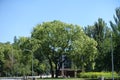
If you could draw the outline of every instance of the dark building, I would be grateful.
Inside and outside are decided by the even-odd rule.
[[[66,77],[76,77],[77,73],[81,72],[81,70],[76,69],[78,70],[74,69],[72,69],[72,64],[73,64],[71,60],[69,58],[65,57],[62,58],[66,59],[64,63],[62,64],[59,74],[59,76]]]

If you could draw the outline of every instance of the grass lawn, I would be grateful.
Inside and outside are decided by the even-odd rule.
[[[39,80],[84,80],[86,79],[78,78],[66,78],[62,79],[36,79]]]

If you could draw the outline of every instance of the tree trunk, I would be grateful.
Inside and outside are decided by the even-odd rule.
[[[59,75],[59,71],[61,71],[57,68],[56,67],[55,74],[55,78],[58,78]]]
[[[85,72],[84,60],[84,56],[82,56],[82,72]]]
[[[85,68],[83,63],[82,66],[82,72],[85,72]]]
[[[48,56],[49,63],[50,65],[51,77],[54,78],[54,69],[53,68],[52,61]]]
[[[54,77],[58,78],[59,74],[59,70],[57,68],[56,72],[56,76]]]
[[[55,64],[55,78],[58,78],[58,74],[59,72],[57,62]]]
[[[51,77],[54,78],[54,72],[52,64],[52,62],[50,63],[51,71],[50,69],[51,73]]]
[[[54,77],[58,78],[60,69],[62,65],[63,62],[64,64],[64,61],[62,61],[60,62],[55,62],[55,69],[56,73],[55,71],[56,76]],[[59,63],[59,65],[57,64]]]
[[[54,72],[55,71],[51,70],[51,77],[54,78]]]

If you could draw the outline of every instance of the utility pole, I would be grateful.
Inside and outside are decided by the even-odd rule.
[[[112,67],[112,80],[114,80],[114,66],[113,53],[113,49],[112,36],[112,32],[111,34],[111,55]]]

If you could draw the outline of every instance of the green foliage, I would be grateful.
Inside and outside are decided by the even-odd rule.
[[[95,22],[93,26],[88,26],[84,28],[84,30],[86,34],[87,35],[95,40],[97,43],[98,44],[96,48],[97,48],[98,52],[97,50],[96,58],[94,63],[95,67],[95,70],[100,71],[106,70],[104,71],[111,69],[107,67],[111,66],[109,64],[111,63],[105,60],[107,59],[108,60],[111,58],[107,56],[111,55],[110,54],[110,49],[111,45],[110,38],[109,39],[111,32],[110,28],[108,28],[106,24],[103,20],[102,18],[99,18],[97,22]],[[90,71],[92,70],[88,67],[90,66],[86,67],[88,71]]]
[[[3,55],[4,49],[3,44],[1,42],[0,44],[0,60],[3,61],[4,53]]]
[[[108,79],[112,78],[112,73],[110,72],[86,72],[82,73],[79,73],[77,76],[77,77],[82,78],[101,78],[99,77],[110,78]],[[115,71],[114,73],[114,77],[117,78],[119,77],[117,73]]]
[[[120,64],[119,66],[120,62],[120,58],[119,60],[120,52],[120,7],[116,8],[115,12],[116,10],[116,15],[114,15],[114,19],[115,23],[114,24],[111,20],[110,23],[111,27],[113,31],[113,40],[114,44],[113,46],[114,50],[113,48],[114,52],[113,51],[114,55],[114,61],[115,65],[114,63],[115,69],[117,71],[119,71]]]
[[[73,49],[74,53],[74,54],[71,56],[75,58],[73,59],[74,63],[78,66],[81,66],[82,68],[83,69],[85,69],[83,68],[87,66],[90,65],[91,70],[94,70],[94,65],[95,67],[94,63],[95,57],[96,59],[97,48],[96,50],[97,43],[91,38],[86,37],[82,40],[78,40],[78,44],[77,42],[75,45],[77,49],[77,50],[74,51]],[[81,45],[80,42],[83,42]]]
[[[35,27],[34,28],[32,34],[32,38],[34,38],[40,41],[41,41],[41,46],[37,49],[38,53],[37,55],[43,54],[48,60],[52,70],[50,71],[53,71],[54,70],[54,66],[55,64],[55,71],[59,71],[59,70],[61,66],[64,61],[62,61],[62,55],[65,55],[67,57],[71,57],[71,59],[73,58],[74,63],[78,64],[76,62],[76,61],[80,61],[82,60],[79,60],[79,59],[82,55],[82,58],[84,55],[84,61],[82,61],[82,66],[83,64],[87,64],[85,63],[92,61],[90,62],[94,61],[96,51],[96,47],[97,43],[92,39],[85,35],[83,31],[80,26],[76,25],[68,24],[58,21],[54,20],[56,21],[49,22],[45,22],[42,24],[40,24]],[[77,55],[81,56],[79,58],[78,58],[75,57]],[[59,72],[56,72],[56,76],[57,74]],[[81,63],[81,62],[79,62],[79,64]],[[72,57],[74,56],[74,58]],[[79,65],[80,67],[81,65]]]

